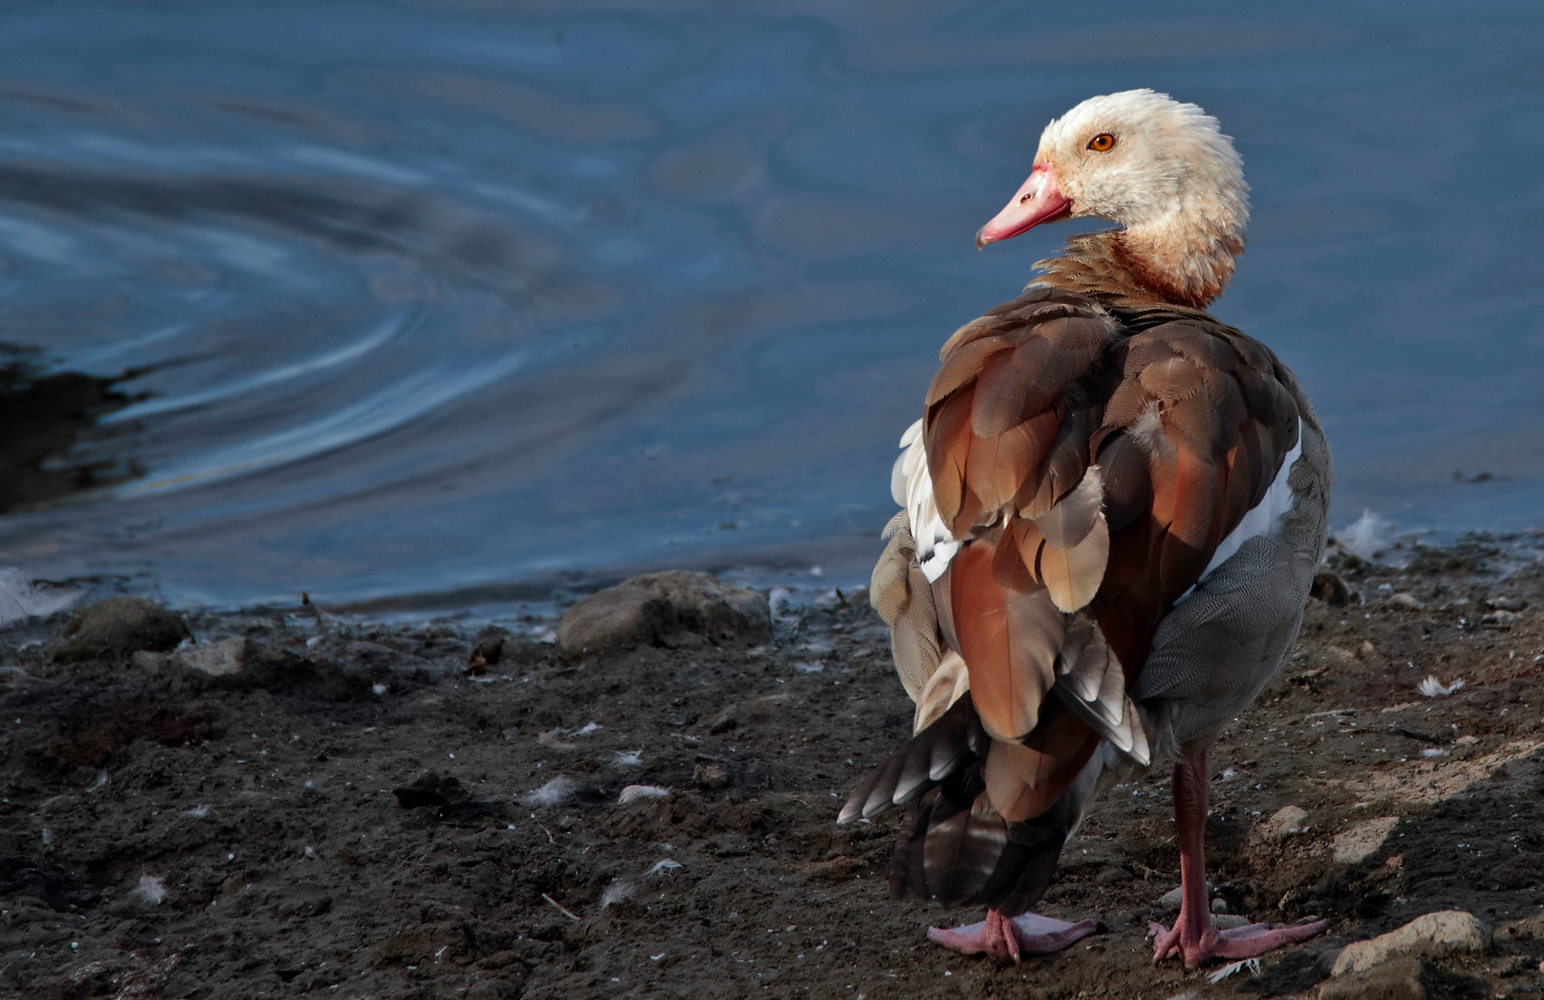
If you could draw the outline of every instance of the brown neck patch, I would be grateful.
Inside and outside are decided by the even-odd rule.
[[[1113,305],[1132,306],[1166,304],[1201,310],[1220,295],[1234,267],[1234,258],[1242,252],[1242,241],[1234,236],[1211,237],[1202,248],[1171,249],[1166,257],[1183,261],[1190,266],[1176,268],[1135,244],[1122,229],[1070,236],[1062,256],[1037,262],[1037,267],[1046,273],[1033,284],[1060,288],[1085,295]]]
[[[1224,290],[1220,281],[1204,279],[1191,280],[1181,284],[1147,259],[1131,250],[1123,232],[1117,231],[1110,234],[1109,245],[1112,258],[1116,264],[1128,273],[1134,283],[1169,303],[1202,310]]]

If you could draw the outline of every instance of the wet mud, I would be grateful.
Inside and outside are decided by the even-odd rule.
[[[1068,846],[1041,912],[1064,918],[1101,917],[1109,932],[1014,967],[948,953],[924,941],[927,925],[980,918],[889,895],[887,874],[898,814],[842,828],[832,822],[851,785],[909,735],[911,707],[892,671],[884,626],[861,602],[783,614],[772,641],[752,648],[683,634],[662,645],[601,657],[564,658],[549,644],[445,622],[389,627],[346,623],[305,608],[187,619],[214,673],[189,668],[178,652],[56,661],[66,615],[0,634],[0,995],[35,997],[718,997],[989,998],[1316,996],[1337,948],[1439,909],[1468,909],[1495,929],[1489,952],[1426,960],[1420,978],[1428,997],[1544,996],[1544,681],[1544,586],[1532,568],[1499,579],[1481,555],[1435,555],[1405,571],[1345,562],[1309,608],[1302,636],[1282,674],[1213,748],[1209,862],[1219,909],[1274,923],[1325,917],[1327,934],[1220,980],[1150,959],[1147,925],[1174,916],[1160,899],[1179,883],[1165,768],[1111,790]],[[1417,686],[1429,675],[1461,689],[1428,697]]]

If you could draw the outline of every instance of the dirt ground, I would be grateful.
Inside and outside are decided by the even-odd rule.
[[[1491,952],[1425,965],[1428,997],[1544,996],[1544,681],[1544,577],[1532,566],[1501,575],[1494,552],[1475,545],[1456,553],[1427,550],[1405,571],[1340,560],[1350,604],[1311,600],[1301,641],[1280,677],[1214,748],[1209,874],[1227,911],[1277,923],[1325,916],[1328,933],[1215,984],[1172,963],[1152,967],[1146,925],[1173,915],[1158,899],[1179,883],[1165,767],[1107,794],[1067,850],[1042,912],[1074,919],[1098,914],[1109,930],[1056,955],[1005,968],[929,946],[925,926],[980,917],[889,897],[886,874],[899,815],[839,829],[832,821],[854,781],[907,737],[912,710],[890,666],[885,628],[867,607],[811,608],[779,618],[774,642],[754,649],[688,642],[604,659],[562,660],[551,645],[515,640],[480,678],[465,673],[480,634],[451,621],[388,628],[317,619],[302,609],[188,618],[201,644],[244,635],[249,669],[236,678],[207,678],[158,655],[64,664],[50,658],[65,615],[0,632],[0,996],[27,997],[724,997],[977,998],[1312,996],[1337,948],[1438,909],[1467,909],[1496,928]],[[1337,836],[1367,822],[1363,860],[1336,860]],[[1463,688],[1427,698],[1416,687],[1429,673]],[[631,785],[668,787],[668,795],[617,803]],[[1304,810],[1290,834],[1269,819],[1287,805]]]

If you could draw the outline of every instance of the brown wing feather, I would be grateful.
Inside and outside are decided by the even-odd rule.
[[[925,403],[930,406],[967,384],[975,380],[984,366],[998,357],[1009,357],[1015,345],[1011,340],[1000,336],[987,338],[969,343],[947,357],[930,384]]]
[[[1000,528],[963,546],[950,565],[949,574],[953,604],[952,617],[960,652],[966,663],[978,714],[988,732],[1005,741],[1020,738],[1034,729],[1047,693],[1055,679],[1055,654],[1062,640],[1062,619],[1044,588],[1036,586],[1024,593],[1001,585],[993,569],[999,544],[1012,548]]]
[[[930,392],[924,436],[940,512],[964,546],[949,572],[951,614],[960,629],[968,609],[1005,608],[1003,591],[1027,597],[1048,584],[1063,611],[1087,601],[1128,673],[1139,672],[1157,622],[1202,573],[1217,545],[1262,498],[1297,434],[1296,410],[1269,350],[1202,314],[1177,310],[1119,316],[1133,333],[1123,337],[1111,314],[1076,296],[1037,290],[960,329],[945,347],[942,366]],[[980,712],[996,713],[994,724],[1009,728],[1037,714],[1038,687],[1009,684],[1002,635],[977,616],[957,641],[991,649],[999,681],[978,689],[976,660],[963,648]],[[1071,540],[1057,505],[1076,489],[1096,460],[1101,467],[1105,533],[1088,546],[1047,549],[1042,532],[1021,527],[1024,519],[1050,517],[1057,539]]]
[[[984,438],[973,434],[969,440],[965,466],[967,487],[984,511],[997,511],[1009,506],[1026,480],[1036,476],[1036,459],[1045,451],[1042,441],[1053,436],[1055,428],[1046,421],[1030,420],[1010,428],[996,436]]]
[[[1104,582],[1092,606],[1096,619],[1127,670],[1145,660],[1157,622],[1203,572],[1218,544],[1264,496],[1298,434],[1298,409],[1277,374],[1279,366],[1267,348],[1208,318],[1187,318],[1155,324],[1130,339],[1121,383],[1113,392],[1105,413],[1106,426],[1118,423],[1127,433],[1106,438],[1101,456],[1110,500],[1111,552]],[[1132,446],[1146,457],[1146,484]],[[1140,508],[1148,490],[1152,494],[1145,513]]]
[[[961,772],[923,801],[897,855],[904,882],[945,900],[987,902],[1026,892],[1006,824],[1068,823],[1061,797],[1103,739],[1092,723],[1049,695],[1071,611],[1084,605],[1130,686],[1143,668],[1157,625],[1206,567],[1219,543],[1262,498],[1298,436],[1298,414],[1282,368],[1268,349],[1193,309],[1107,309],[1080,295],[1037,288],[957,330],[941,350],[941,367],[928,392],[923,438],[938,511],[962,546],[932,587],[939,641],[962,657],[969,675],[970,710],[994,741],[979,771]],[[1092,481],[1102,503],[1092,509],[1077,488]]]
[[[1096,454],[1104,481],[1104,510],[1111,533],[1118,533],[1150,511],[1153,501],[1152,483],[1145,455],[1131,435],[1123,431],[1103,438],[1103,446]]]

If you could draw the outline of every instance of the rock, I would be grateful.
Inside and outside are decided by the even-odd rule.
[[[1214,915],[1213,924],[1219,930],[1229,930],[1248,925],[1252,922],[1248,916],[1224,913]]]
[[[182,666],[216,677],[234,676],[242,671],[248,643],[245,638],[236,637],[227,639],[205,646],[189,648],[176,653],[173,659]]]
[[[1288,805],[1281,808],[1262,824],[1261,831],[1264,836],[1271,839],[1281,840],[1291,835],[1302,832],[1308,828],[1306,821],[1308,815],[1307,811],[1296,805]]]
[[[282,646],[238,636],[199,646],[187,646],[160,658],[159,662],[184,669],[202,685],[223,689],[248,690],[259,688],[271,691],[301,691],[333,701],[361,700],[375,697],[389,689],[383,686],[380,692],[373,691],[372,678],[376,672],[363,655],[352,652],[337,663],[330,660],[314,661]],[[136,654],[136,663],[149,664],[149,654]]]
[[[1399,818],[1390,816],[1371,819],[1358,824],[1335,836],[1333,840],[1334,861],[1338,863],[1354,864],[1359,863],[1380,849],[1388,835],[1399,822]]]
[[[1504,596],[1498,596],[1484,602],[1492,609],[1510,612],[1520,612],[1528,607],[1528,601],[1519,598]]]
[[[527,637],[516,636],[504,639],[500,647],[500,660],[507,665],[511,664],[525,666],[540,663],[545,659],[552,648],[550,644],[533,640]]]
[[[771,615],[767,600],[756,591],[724,585],[707,573],[672,571],[635,578],[585,597],[566,612],[557,627],[557,643],[568,654],[613,652],[641,645],[670,645],[686,634],[697,634],[715,643],[738,642],[753,644],[767,641],[772,637]]]
[[[1350,592],[1343,580],[1333,572],[1322,571],[1315,575],[1309,596],[1318,599],[1333,607],[1345,606],[1350,601]]]
[[[767,598],[752,589],[724,585],[707,573],[672,571],[632,579],[623,585],[643,590],[668,601],[674,610],[677,626],[684,630],[706,634],[709,638],[724,641],[741,641],[752,644],[768,641],[772,638],[771,616]]]
[[[53,652],[54,659],[62,663],[95,659],[131,657],[134,652],[145,650],[163,652],[174,649],[191,634],[182,619],[151,601],[135,597],[121,596],[107,599],[86,607],[63,628],[64,639]]]
[[[1134,880],[1134,876],[1128,871],[1119,867],[1110,867],[1101,872],[1096,879],[1097,885],[1108,886],[1118,884]]]
[[[1420,962],[1409,957],[1388,962],[1374,968],[1328,980],[1321,985],[1317,994],[1318,1000],[1424,1000],[1425,992],[1420,979]]]
[[[716,714],[702,717],[709,735],[721,735],[748,727],[763,726],[785,726],[789,718],[790,705],[789,696],[785,694],[763,696],[749,701],[733,703],[723,706]]]
[[[571,607],[560,620],[557,631],[557,644],[566,653],[606,653],[642,645],[654,645],[674,631],[673,610],[667,601],[643,591],[623,586],[592,593]]]
[[[1409,609],[1416,610],[1424,608],[1424,604],[1412,595],[1406,592],[1394,593],[1389,599],[1389,602]]]
[[[1172,909],[1177,909],[1181,906],[1183,886],[1177,886],[1155,901],[1156,905]],[[1205,886],[1209,898],[1214,891],[1214,885],[1208,881]]]
[[[724,770],[716,765],[709,765],[699,764],[694,767],[693,776],[694,781],[703,788],[714,789],[725,787],[729,783],[728,778]]]
[[[1339,976],[1372,968],[1399,956],[1412,955],[1417,957],[1438,956],[1457,951],[1482,951],[1488,948],[1491,938],[1490,928],[1468,912],[1461,911],[1440,911],[1426,914],[1395,930],[1372,939],[1353,943],[1345,947],[1336,958],[1332,970],[1332,976]]]

